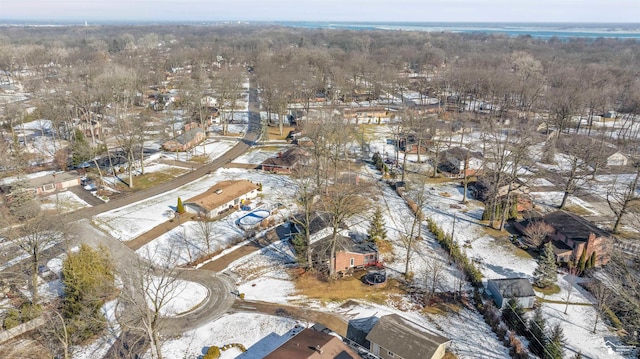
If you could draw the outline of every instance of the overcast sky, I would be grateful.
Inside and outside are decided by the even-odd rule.
[[[640,22],[640,0],[381,0],[191,0],[0,0],[0,19],[63,20],[105,20],[186,21],[203,20],[207,21],[230,20],[261,21],[279,20],[298,21],[413,21],[427,22],[446,21],[515,22]]]

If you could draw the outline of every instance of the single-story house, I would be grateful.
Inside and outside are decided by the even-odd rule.
[[[453,147],[441,152],[438,167],[441,172],[448,173],[452,177],[457,177],[462,178],[466,176],[473,176],[480,172],[483,166],[484,161],[482,153],[478,152],[473,152],[460,147]]]
[[[81,185],[81,177],[75,172],[58,172],[52,174],[34,178],[29,180],[29,186],[33,188],[37,194],[42,194],[62,190],[75,186]]]
[[[206,139],[206,135],[205,131],[199,124],[195,123],[191,123],[185,125],[184,131],[173,139],[168,141],[163,144],[163,148],[168,151],[174,152],[175,151],[180,151],[184,152],[194,147]]]
[[[541,218],[542,221],[552,227],[552,231],[544,241],[552,243],[557,262],[566,263],[570,261],[577,262],[585,250],[588,259],[595,251],[596,255],[596,260],[595,265],[599,266],[607,264],[610,259],[610,251],[612,240],[610,236],[591,222],[578,215],[563,210],[559,210],[548,214]],[[525,229],[530,220],[525,220],[520,222],[515,222],[514,227],[523,234],[525,234]]]
[[[586,249],[586,258],[588,258],[595,252],[596,256],[595,266],[599,266],[607,264],[610,259],[610,249],[612,240],[608,234],[599,228],[593,223],[578,215],[565,211],[560,210],[550,213],[543,217],[543,221],[554,228],[554,232],[547,236],[552,242],[558,251],[556,253],[564,248],[571,248],[571,252],[557,257],[559,262],[577,261]]]
[[[396,314],[392,314],[381,317],[366,337],[370,344],[370,351],[381,358],[386,359],[441,359],[445,354],[446,347],[450,339],[443,337],[416,323],[402,317]]]
[[[533,202],[529,195],[530,191],[530,187],[524,182],[518,178],[511,179],[507,174],[501,178],[501,185],[497,187],[498,197],[504,201],[506,195],[509,190],[509,186],[511,186],[511,201],[515,200],[517,212],[523,212],[531,210],[533,207]],[[490,173],[486,173],[478,177],[477,181],[469,183],[469,189],[472,196],[476,199],[484,202],[493,197],[492,195],[494,176]]]
[[[606,167],[617,166],[624,166],[628,165],[628,157],[623,154],[619,151],[613,148],[606,146],[603,150],[604,157],[604,163]]]
[[[504,279],[491,279],[487,281],[487,289],[492,295],[497,306],[502,309],[512,297],[523,308],[533,308],[535,301],[535,294],[531,283],[525,278],[506,278]]]
[[[301,148],[296,146],[288,150],[283,153],[279,153],[277,157],[266,159],[261,165],[262,170],[280,173],[289,173],[296,168],[307,163],[310,156],[306,151]]]
[[[257,197],[259,186],[247,180],[229,180],[220,182],[210,188],[205,192],[188,199],[184,203],[185,210],[190,213],[209,218],[218,216],[228,211],[237,209],[240,205]]]
[[[309,328],[305,328],[264,357],[266,359],[358,359],[362,357],[356,353],[339,338],[336,336]]]
[[[378,250],[373,242],[363,241],[358,241],[352,238],[343,230],[337,237],[335,257],[334,264],[336,273],[345,274],[352,272],[354,270],[377,265],[379,262]],[[331,264],[331,233],[323,238],[311,243],[313,265],[319,269],[327,269]]]

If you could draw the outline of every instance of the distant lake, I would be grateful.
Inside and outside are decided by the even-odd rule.
[[[319,28],[353,30],[389,30],[412,31],[468,33],[503,34],[509,36],[530,36],[536,38],[550,38],[555,37],[560,39],[577,38],[611,38],[640,40],[640,23],[447,23],[385,22],[312,22],[283,21],[271,23],[284,26],[308,28]]]
[[[332,22],[320,21],[316,22],[308,21],[108,21],[93,21],[88,25],[172,25],[215,26],[232,24],[237,25],[273,25],[300,28],[319,29],[416,31],[433,32],[501,34],[508,36],[528,36],[545,39],[554,38],[565,40],[572,38],[586,38],[593,39],[602,38],[629,39],[640,40],[640,23],[507,23],[449,22]],[[81,26],[85,25],[84,21],[6,20],[0,19],[0,25],[39,26]]]

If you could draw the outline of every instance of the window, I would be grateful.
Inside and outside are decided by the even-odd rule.
[[[354,258],[350,258],[350,266],[353,267],[354,265],[354,261],[355,263]]]

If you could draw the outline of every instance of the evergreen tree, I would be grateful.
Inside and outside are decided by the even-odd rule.
[[[92,156],[92,151],[91,146],[87,140],[85,135],[82,131],[78,129],[75,133],[74,139],[71,147],[72,157],[72,164],[76,166],[84,162],[91,160]]]
[[[553,284],[557,281],[557,266],[554,253],[552,244],[549,242],[544,245],[544,250],[542,255],[539,259],[538,265],[534,272],[535,284],[538,287],[542,288],[547,287]]]
[[[587,256],[586,251],[586,247],[585,247],[582,252],[578,262],[578,269],[580,273],[583,273],[586,268]]]
[[[179,196],[176,211],[177,213],[181,214],[185,212],[185,209],[182,201],[180,197]]]
[[[100,309],[108,298],[112,297],[115,291],[114,272],[111,259],[106,248],[101,247],[96,251],[83,243],[77,253],[70,253],[63,263],[62,273],[64,286],[63,311],[69,332],[74,334],[75,338],[82,340],[94,335],[104,328],[105,321]]]
[[[387,237],[387,232],[386,232],[384,219],[380,207],[377,207],[375,211],[371,220],[369,231],[368,236],[369,234],[369,240],[376,243],[381,240],[385,240]]]
[[[589,259],[588,264],[588,268],[594,268],[596,264],[596,253],[597,252],[593,251]]]
[[[532,353],[542,358],[545,358],[545,350],[547,345],[546,334],[545,336],[546,326],[546,322],[543,317],[542,312],[540,306],[535,310],[533,318],[529,319],[528,334],[527,338],[530,340],[529,348]]]
[[[526,323],[524,317],[524,313],[523,308],[519,305],[515,299],[511,298],[508,302],[506,307],[502,310],[502,318],[509,328],[513,330],[520,335],[526,335]]]
[[[550,334],[548,343],[546,344],[545,359],[562,359],[563,357],[564,351],[562,347],[565,343],[565,339],[563,331],[559,324],[556,324],[552,329]]]

